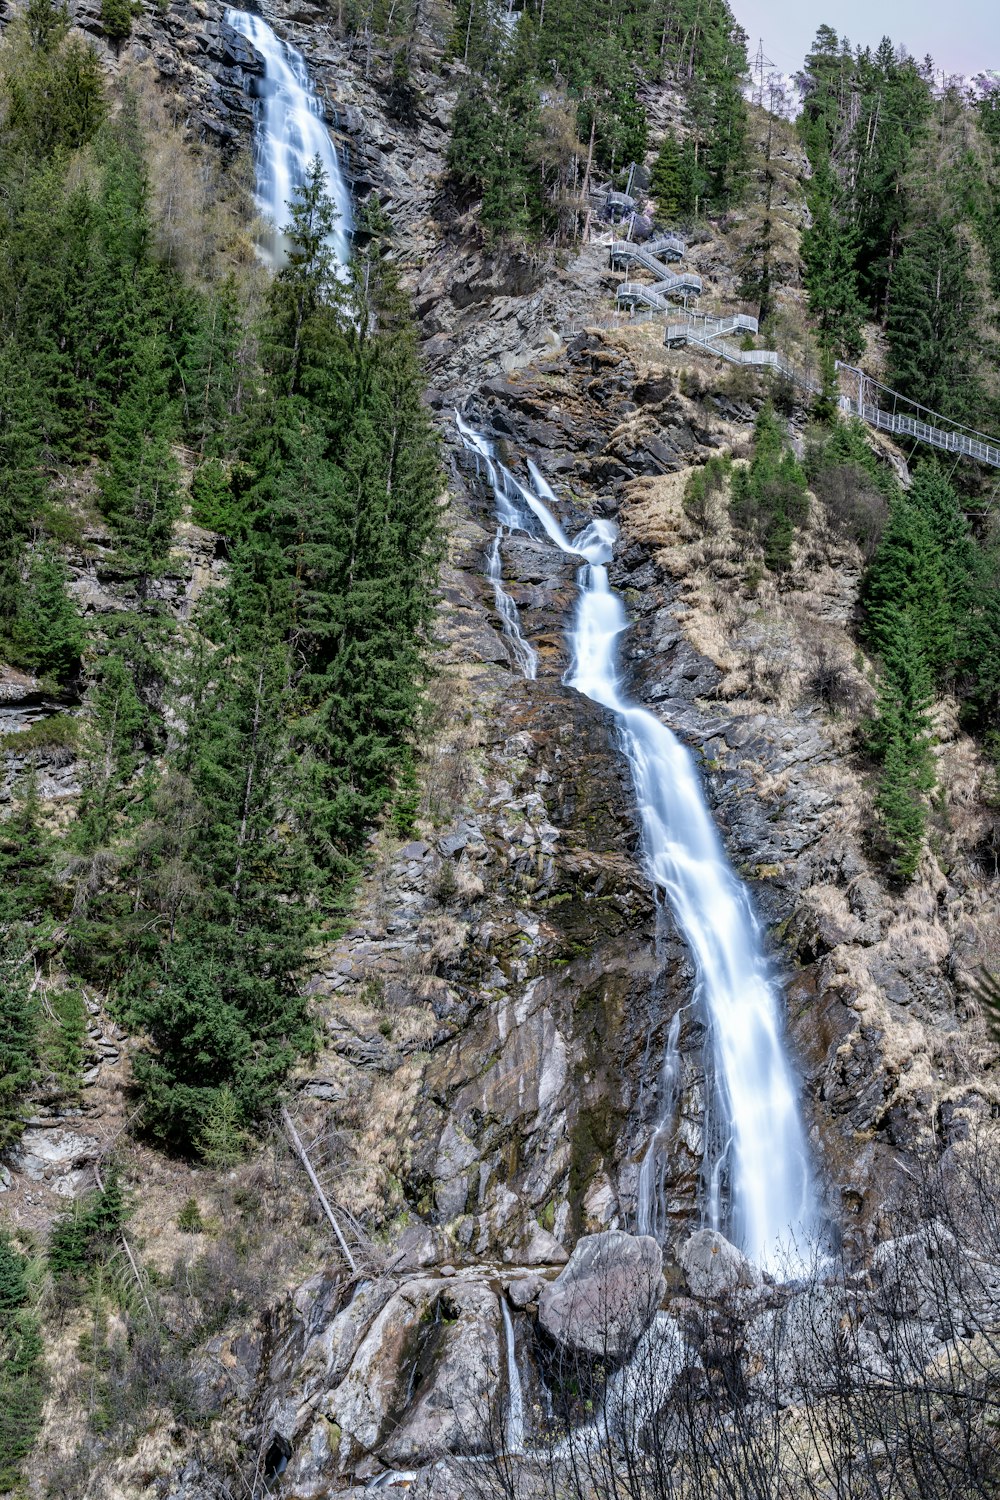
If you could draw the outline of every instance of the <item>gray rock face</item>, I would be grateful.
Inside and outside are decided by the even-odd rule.
[[[754,1294],[760,1291],[762,1284],[761,1272],[744,1256],[740,1250],[716,1230],[704,1229],[695,1232],[681,1246],[677,1256],[693,1296],[710,1300],[730,1299],[737,1294]]]
[[[652,1321],[665,1291],[661,1248],[650,1236],[635,1237],[620,1230],[582,1237],[557,1281],[546,1286],[539,1296],[539,1322],[549,1337],[565,1348],[580,1353],[619,1359],[629,1354]]]

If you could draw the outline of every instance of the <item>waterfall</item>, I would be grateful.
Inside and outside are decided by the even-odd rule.
[[[545,498],[528,490],[494,459],[489,444],[459,419],[459,431],[466,446],[488,460],[501,523],[531,531],[534,519],[560,550],[578,559],[578,604],[571,636],[573,662],[565,681],[615,716],[632,773],[646,866],[656,889],[662,891],[690,951],[697,972],[693,1000],[706,1017],[716,1107],[722,1123],[720,1148],[712,1152],[712,1133],[706,1132],[704,1213],[711,1226],[723,1230],[760,1265],[780,1272],[798,1264],[807,1252],[814,1218],[810,1164],[792,1071],[783,1046],[778,990],[766,960],[762,934],[746,891],[729,867],[690,754],[658,718],[623,697],[617,664],[617,638],[629,624],[622,603],[610,588],[607,571],[617,530],[612,522],[598,518],[571,542],[544,501],[555,496],[534,467],[531,480]],[[662,1156],[674,1109],[676,1032],[671,1032],[662,1077],[660,1118],[640,1174],[640,1204],[648,1229],[662,1229],[661,1195]]]
[[[637,1226],[640,1233],[662,1239],[667,1227],[664,1206],[666,1158],[674,1130],[676,1107],[678,1103],[681,1061],[679,1049],[681,1010],[677,1010],[671,1020],[659,1080],[659,1111],[656,1125],[640,1169],[637,1192]]]
[[[352,213],[350,195],[303,57],[280,39],[259,15],[229,8],[225,16],[226,23],[250,42],[264,62],[264,86],[259,90],[255,152],[257,183],[256,201],[260,214],[274,230],[270,259],[281,260],[281,230],[291,221],[287,205],[305,180],[309,166],[318,154],[326,173],[328,193],[340,214],[330,240],[338,262],[345,267],[349,260]]]
[[[498,525],[494,540],[487,555],[487,575],[492,585],[496,607],[512,658],[526,679],[533,680],[537,677],[538,653],[523,635],[516,603],[503,587],[501,546],[504,530],[523,529],[518,511],[508,496],[508,486],[518,492],[513,476],[494,460],[489,444],[463,422],[456,411],[456,422],[466,448],[476,456],[477,474],[484,467],[494,495]]]
[[[538,654],[534,647],[526,640],[522,633],[516,604],[503,587],[501,546],[504,530],[502,526],[498,526],[493,543],[487,556],[487,575],[492,585],[496,607],[501,620],[503,633],[509,644],[514,661],[526,679],[533,680],[537,677]]]
[[[524,1452],[525,1432],[524,1400],[520,1375],[517,1363],[514,1330],[506,1297],[501,1292],[500,1301],[502,1313],[505,1343],[508,1397],[506,1420],[506,1452],[514,1456]]]

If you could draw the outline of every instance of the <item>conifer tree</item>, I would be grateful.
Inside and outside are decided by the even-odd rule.
[[[954,631],[942,566],[941,553],[923,509],[900,495],[891,506],[890,522],[865,578],[862,597],[867,613],[866,635],[875,650],[887,661],[898,647],[900,634],[908,636],[935,678],[944,674],[954,654]]]
[[[38,1327],[38,1320],[32,1308],[28,1260],[5,1230],[0,1232],[0,1492],[6,1493],[14,1489],[23,1477],[22,1462],[30,1452],[41,1424],[45,1385],[43,1361],[43,1344]]]
[[[681,203],[681,153],[674,135],[668,131],[662,141],[652,173],[650,184],[650,190],[656,202],[659,214],[668,222],[678,214]]]
[[[16,350],[10,346],[0,352],[0,633],[0,647],[11,650],[11,632],[26,610],[23,571],[24,551],[30,524],[45,498],[46,486],[41,470],[41,455],[37,421],[36,393]]]
[[[28,563],[20,610],[11,629],[12,652],[14,660],[45,679],[65,684],[78,670],[85,642],[85,632],[79,612],[67,589],[67,575],[62,559],[49,543],[32,550]]]
[[[15,787],[12,807],[0,824],[0,928],[6,929],[21,924],[30,924],[37,939],[47,916],[51,916],[56,903],[56,885],[53,868],[54,840],[42,824],[36,776],[28,773]]]
[[[905,395],[934,410],[976,423],[983,404],[983,391],[977,375],[975,355],[977,323],[982,309],[970,272],[969,248],[953,228],[937,220],[910,232],[893,273],[887,327],[891,357],[888,381]]]
[[[34,971],[30,952],[21,933],[9,926],[0,929],[0,1151],[18,1138],[24,1128],[23,1100],[38,1075],[37,1055],[38,1009],[32,991]]]
[[[134,569],[138,577],[140,597],[144,595],[150,579],[165,560],[180,507],[179,470],[170,448],[172,412],[167,399],[163,348],[158,339],[143,340],[135,350],[135,367],[123,392],[119,407],[109,426],[107,438],[109,457],[97,480],[102,509],[114,528],[125,561]]]
[[[862,331],[864,309],[857,287],[857,240],[852,225],[843,223],[838,206],[835,179],[828,163],[823,161],[811,180],[809,192],[811,223],[802,236],[802,253],[805,264],[805,282],[809,295],[810,310],[817,319],[823,344],[850,359],[857,358],[864,346]]]
[[[243,1125],[239,1107],[231,1088],[227,1085],[217,1091],[206,1116],[198,1141],[200,1153],[209,1165],[218,1169],[230,1169],[244,1158],[250,1143],[250,1137]]]

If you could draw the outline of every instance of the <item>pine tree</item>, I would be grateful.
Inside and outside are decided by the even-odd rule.
[[[133,17],[133,7],[132,0],[101,0],[101,20],[105,33],[117,44],[128,37],[131,33]]]
[[[11,809],[0,824],[0,927],[7,929],[13,924],[31,924],[37,937],[46,917],[51,914],[56,904],[56,885],[53,867],[55,840],[42,826],[36,776],[32,774],[23,778],[16,787]]]
[[[135,350],[135,367],[107,433],[109,457],[97,480],[102,510],[113,526],[124,559],[137,574],[140,597],[145,595],[151,576],[161,568],[167,554],[180,507],[179,470],[170,447],[173,414],[167,400],[163,348],[158,339],[144,340]]]
[[[41,455],[37,419],[36,393],[22,361],[13,347],[0,351],[0,633],[0,644],[10,651],[12,630],[25,613],[26,604],[23,577],[23,566],[28,530],[45,497],[46,485],[41,470]]]
[[[24,1127],[22,1102],[38,1075],[37,1056],[38,1019],[37,1003],[32,994],[34,971],[30,953],[22,936],[9,927],[0,932],[0,1149],[7,1147],[19,1137]]]
[[[942,554],[923,510],[901,495],[892,505],[889,524],[865,577],[862,596],[867,614],[866,635],[872,646],[886,660],[897,647],[900,631],[911,637],[934,677],[942,676],[954,656],[954,631],[942,566]]]
[[[914,771],[906,740],[894,735],[888,741],[878,785],[875,805],[881,818],[890,849],[890,870],[901,883],[908,883],[914,876],[918,867],[926,830],[926,812],[922,796],[922,787]]]
[[[971,273],[969,249],[955,229],[941,222],[932,222],[909,232],[892,275],[887,327],[891,359],[888,380],[896,389],[927,407],[958,419],[978,422],[983,403],[983,392],[974,357],[981,307]]]
[[[31,1307],[31,1290],[28,1261],[5,1231],[0,1231],[0,1492],[8,1493],[23,1479],[22,1461],[30,1452],[41,1423],[45,1387],[42,1342],[38,1328],[38,1320]]]
[[[61,558],[51,545],[42,545],[31,553],[20,611],[13,624],[11,639],[13,660],[45,679],[64,684],[78,671],[85,642],[84,626],[77,607],[67,591],[67,573]]]
[[[200,1152],[207,1164],[218,1169],[229,1169],[245,1157],[250,1143],[250,1136],[243,1126],[238,1104],[229,1085],[218,1090],[205,1116],[205,1121],[198,1142]]]
[[[681,206],[681,153],[673,134],[668,131],[661,144],[651,176],[650,191],[656,202],[658,211],[662,218],[669,222],[675,218]]]
[[[867,728],[868,747],[881,763],[876,802],[887,842],[892,872],[904,883],[912,879],[918,865],[926,827],[926,795],[935,785],[928,713],[932,700],[932,675],[905,607],[886,614],[883,634],[885,642],[875,712]]]
[[[805,266],[805,282],[809,295],[810,310],[818,322],[823,344],[850,359],[858,358],[864,347],[862,328],[864,309],[857,287],[857,238],[851,225],[842,221],[834,175],[825,160],[814,174],[808,191],[812,222],[802,236],[802,253]]]
[[[710,180],[699,157],[698,141],[690,137],[684,141],[680,156],[678,208],[682,218],[688,222],[696,219],[706,204],[710,186]]]

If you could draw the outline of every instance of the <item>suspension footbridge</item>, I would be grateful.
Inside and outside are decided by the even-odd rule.
[[[697,275],[669,269],[665,261],[679,262],[686,254],[686,243],[678,234],[667,234],[641,245],[627,240],[614,240],[610,253],[612,268],[642,267],[656,278],[652,284],[626,279],[616,289],[619,308],[648,310],[648,314],[664,313],[666,319],[664,342],[670,348],[693,346],[735,365],[770,369],[804,389],[817,393],[822,389],[817,371],[804,368],[777,351],[744,347],[747,337],[759,333],[757,318],[742,313],[720,318],[690,309],[688,301],[702,292],[702,279]],[[837,361],[840,410],[893,437],[911,440],[1000,469],[1000,441],[920,405],[877,381],[861,369]]]

